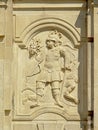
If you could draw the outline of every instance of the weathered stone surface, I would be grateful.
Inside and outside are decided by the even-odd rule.
[[[3,120],[0,120],[0,130],[44,130],[92,130],[94,125],[94,130],[97,130],[98,126],[97,124],[98,116],[97,111],[98,107],[97,102],[98,97],[97,90],[98,66],[97,68],[98,60],[98,50],[97,44],[98,38],[97,24],[98,18],[98,4],[97,0],[92,1],[92,0],[48,0],[9,0],[5,1],[0,1],[0,69],[0,97],[1,101],[0,110],[0,116]],[[93,112],[95,120],[93,123]]]

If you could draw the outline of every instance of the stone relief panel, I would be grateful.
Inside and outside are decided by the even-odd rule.
[[[31,36],[28,43],[23,48],[19,48],[16,44],[14,47],[14,51],[18,54],[17,55],[15,54],[18,63],[16,72],[18,77],[16,86],[14,100],[15,98],[14,104],[15,109],[14,114],[13,113],[15,119],[22,119],[31,120],[43,113],[55,113],[64,117],[65,119],[70,120],[74,120],[78,119],[79,121],[78,107],[79,103],[78,92],[78,81],[79,83],[78,74],[78,69],[80,62],[79,64],[78,57],[79,49],[75,47],[71,40],[68,37],[68,36],[59,30],[55,28],[44,30],[35,35]]]

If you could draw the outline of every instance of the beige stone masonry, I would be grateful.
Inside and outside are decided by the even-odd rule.
[[[98,0],[0,0],[0,130],[68,130],[98,130],[98,116],[97,112],[98,108],[97,102],[98,98],[97,86],[98,82],[98,43],[97,45],[98,37],[97,31],[98,25]]]

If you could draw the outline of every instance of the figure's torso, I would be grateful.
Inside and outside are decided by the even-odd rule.
[[[52,69],[56,70],[60,70],[61,69],[60,64],[60,51],[59,47],[55,47],[55,48],[48,50],[45,58],[45,62],[44,67],[47,69],[53,70]]]

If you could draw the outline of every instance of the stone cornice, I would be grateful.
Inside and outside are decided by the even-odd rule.
[[[49,0],[51,1],[47,3],[47,1],[43,2],[41,2],[40,4],[40,0],[39,1],[39,2],[34,0],[35,1],[29,2],[31,1],[24,2],[18,1],[18,2],[14,0],[13,4],[13,8],[16,9],[30,9],[34,8],[32,9],[43,8],[47,8],[51,9],[52,8],[56,9],[57,7],[57,9],[61,8],[59,9],[64,8],[64,9],[67,8],[65,9],[71,8],[75,8],[73,9],[77,8],[81,8],[86,7],[86,2],[84,1],[79,1],[75,2],[69,1],[62,1],[56,2]]]
[[[7,6],[7,4],[0,2],[0,9],[2,7],[6,8]]]

